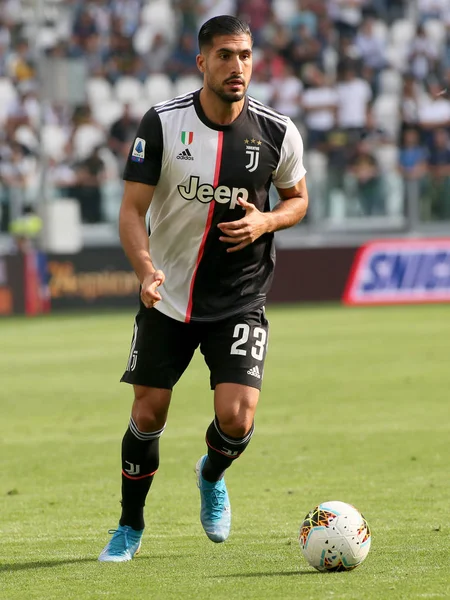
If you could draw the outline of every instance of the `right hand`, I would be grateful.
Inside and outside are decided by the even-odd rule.
[[[156,270],[155,272],[145,277],[142,283],[140,296],[143,303],[147,308],[152,308],[156,303],[162,299],[160,294],[157,290],[158,287],[164,283],[165,277],[164,273],[160,270]]]

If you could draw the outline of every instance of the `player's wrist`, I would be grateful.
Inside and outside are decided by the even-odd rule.
[[[142,270],[141,268],[137,274],[137,275],[141,285],[145,282],[148,278],[153,277],[156,272],[156,269],[152,263],[150,263],[152,262],[144,264]]]
[[[276,220],[275,215],[271,212],[266,212],[268,213],[263,213],[265,217],[265,233],[272,233],[277,230],[276,229]]]

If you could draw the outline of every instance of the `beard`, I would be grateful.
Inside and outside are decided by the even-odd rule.
[[[224,87],[217,84],[208,83],[208,87],[224,102],[230,104],[241,101],[244,97],[246,93],[248,85],[244,84],[241,90],[234,92],[230,91],[230,92],[225,91]]]

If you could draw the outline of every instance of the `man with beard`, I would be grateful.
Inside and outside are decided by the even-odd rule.
[[[214,395],[214,417],[206,432],[207,453],[195,464],[201,503],[200,520],[207,536],[214,542],[225,542],[230,532],[231,510],[223,473],[248,446],[254,430],[254,417],[261,387],[269,326],[263,309],[274,269],[274,232],[297,224],[305,215],[308,202],[301,136],[290,119],[246,95],[252,69],[252,37],[248,25],[235,17],[225,15],[210,19],[199,29],[197,67],[204,77],[203,88],[152,107],[142,119],[125,168],[125,185],[119,223],[121,243],[141,283],[140,308],[136,316],[129,359],[122,381],[133,385],[134,398],[129,425],[122,442],[122,512],[118,526],[98,560],[116,562],[130,560],[139,549],[144,528],[144,503],[159,464],[159,439],[165,428],[172,390],[189,363],[199,346],[210,372],[210,382]],[[269,188],[273,182],[279,193],[279,203],[270,211]],[[146,228],[146,215],[149,210],[149,233]]]

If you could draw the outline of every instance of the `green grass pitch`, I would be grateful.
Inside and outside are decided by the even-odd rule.
[[[268,308],[271,331],[264,386],[257,414],[255,436],[246,452],[226,475],[233,509],[232,534],[225,544],[215,545],[206,538],[199,522],[199,499],[192,468],[205,449],[204,434],[213,414],[206,367],[198,355],[174,391],[168,427],[161,441],[161,465],[146,506],[147,526],[141,555],[128,564],[101,564],[96,560],[119,516],[120,442],[129,418],[132,388],[118,381],[127,359],[134,315],[128,312],[81,314],[0,321],[0,458],[0,596],[1,600],[64,599],[228,599],[286,600],[450,598],[450,402],[450,305],[350,309],[337,306]],[[322,574],[307,566],[297,542],[298,528],[307,511],[324,500],[344,500],[362,510],[372,529],[372,549],[364,564],[350,573]]]

